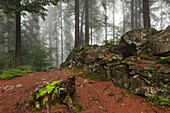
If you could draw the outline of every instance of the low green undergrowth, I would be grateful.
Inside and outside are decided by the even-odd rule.
[[[30,66],[21,65],[23,66],[18,66],[17,69],[19,69],[23,71],[26,71],[28,73],[32,72],[32,70]]]
[[[31,68],[27,66],[20,66],[16,69],[11,69],[4,71],[3,70],[1,74],[0,75],[0,79],[5,80],[6,80],[16,77],[22,76],[26,74],[27,73],[31,72]]]
[[[153,95],[148,95],[146,101],[147,102],[151,102],[151,105],[154,105],[160,108],[165,108],[166,104],[168,107],[170,105],[170,101],[167,99],[160,96],[155,95],[151,94]]]

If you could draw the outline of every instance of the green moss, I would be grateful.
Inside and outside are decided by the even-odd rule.
[[[80,58],[84,51],[80,51],[78,54],[79,58]]]
[[[80,70],[76,67],[71,67],[71,68],[75,74],[76,73],[81,72],[81,70]]]
[[[83,78],[88,78],[92,80],[97,80],[98,78],[98,77],[94,75],[90,75],[86,73],[82,73],[82,74],[77,75]]]
[[[153,102],[150,104],[155,105],[160,108],[164,108],[167,104],[169,106],[170,105],[170,101],[167,99],[160,96],[159,96],[153,94],[149,95],[148,94],[146,101],[147,102],[151,102],[149,101]]]
[[[58,95],[59,96],[61,90],[64,91],[66,90],[63,88],[59,88],[54,86],[59,83],[61,82],[59,81],[54,81],[54,82],[50,84],[50,83],[47,82],[47,84],[46,82],[47,86],[41,89],[40,88],[36,96],[36,99],[38,99],[38,98],[43,96],[48,93],[49,95],[53,90],[54,92],[53,93],[54,95]],[[52,97],[53,99],[53,96]]]
[[[117,59],[116,56],[112,56],[109,60],[111,63],[112,61]]]
[[[80,66],[83,64],[80,62],[80,61],[76,64]]]
[[[119,42],[119,41],[108,40],[104,40],[103,43],[104,44],[109,46],[113,46]]]
[[[88,67],[88,68],[92,68],[96,67],[91,65],[89,66]]]
[[[128,63],[125,61],[120,62],[123,64],[124,64]]]

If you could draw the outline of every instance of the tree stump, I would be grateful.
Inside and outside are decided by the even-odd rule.
[[[52,105],[58,104],[56,103],[62,104],[67,106],[70,112],[76,112],[73,104],[74,100],[75,90],[76,92],[75,85],[75,76],[71,77],[73,78],[69,78],[65,81],[55,81],[52,83],[48,83],[47,81],[47,84],[39,86],[31,93],[29,100],[29,104],[34,110],[38,110],[47,109],[47,112],[49,113],[50,107]]]

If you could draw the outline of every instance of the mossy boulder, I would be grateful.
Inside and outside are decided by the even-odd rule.
[[[79,62],[81,62],[81,68],[84,72],[95,76],[97,75],[101,77],[106,77],[114,82],[113,83],[123,88],[125,88],[134,93],[139,95],[146,96],[150,94],[154,94],[170,99],[170,62],[169,58],[170,54],[170,26],[166,30],[158,31],[152,28],[148,28],[136,29],[128,32],[123,35],[119,44],[115,45],[111,44],[106,44],[102,46],[94,45],[87,45],[80,49],[75,52],[72,52],[65,62],[61,66],[68,68],[72,66],[80,67]]]

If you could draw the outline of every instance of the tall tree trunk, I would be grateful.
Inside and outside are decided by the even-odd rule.
[[[134,0],[131,0],[131,30],[135,29],[134,28]]]
[[[59,66],[58,57],[58,37],[56,35],[56,66],[58,67]]]
[[[10,35],[9,35],[11,31],[10,28],[11,30],[10,26],[10,22],[8,16],[7,19],[7,36],[5,40],[5,44],[4,51],[5,55],[4,53],[5,63],[3,68],[6,69],[10,68],[9,67],[9,61],[10,61],[8,57],[9,47],[9,43]]]
[[[107,7],[105,10],[105,21],[104,19],[105,23],[105,40],[109,40],[107,38]]]
[[[90,11],[91,9],[90,14],[90,24],[91,24],[90,28],[91,34],[90,32],[91,42],[91,46],[93,42],[92,35],[93,37],[92,30],[93,30],[92,27],[92,10],[93,12],[92,5],[92,0],[90,0]]]
[[[63,20],[62,7],[62,2],[61,4],[61,15],[60,13],[61,17],[61,63],[63,63],[63,25],[62,22],[63,24]]]
[[[84,18],[85,8],[85,2],[84,0],[84,5],[81,16],[81,25],[80,32],[80,36],[79,40],[80,39],[79,43],[80,45],[81,48],[83,44],[84,46],[84,36],[83,29],[84,23],[83,25],[84,20],[83,22]]]
[[[88,43],[89,45],[89,13],[88,0],[85,0],[85,43]]]
[[[113,0],[113,41],[116,41],[115,36],[115,4]]]
[[[163,29],[163,14],[162,9],[163,1],[161,0],[161,21],[160,26],[161,24],[161,29]]]
[[[138,16],[138,12],[139,14],[137,7],[138,1],[137,0],[133,1],[135,2],[135,29],[138,28],[138,19],[139,21]]]
[[[124,0],[123,1],[123,35],[125,32],[125,11]]]
[[[75,48],[77,48],[78,50],[79,46],[79,0],[75,0]]]
[[[52,40],[53,41],[51,34],[50,36],[49,34],[49,49],[50,47],[49,51],[50,55],[49,56],[50,63],[53,64],[53,54],[52,56],[53,52],[52,48],[53,46]],[[50,28],[50,27],[49,26],[49,28]]]
[[[16,53],[15,56],[16,54],[15,63],[16,68],[21,65],[21,13],[22,12],[18,11],[16,13],[16,46],[15,51]],[[21,5],[20,0],[18,0],[18,2],[17,6],[20,7]]]
[[[105,40],[107,40],[107,8],[106,1],[104,0],[102,0],[102,5],[104,9],[104,18],[105,30]]]
[[[149,9],[149,0],[143,0],[143,16],[144,24],[144,28],[150,28],[151,27],[150,22]]]
[[[142,22],[143,24],[142,19],[143,19],[142,16],[142,9],[143,11],[142,6],[142,0],[139,0],[138,3],[139,10],[138,17],[139,22],[138,23],[138,28],[141,28],[142,26]]]

